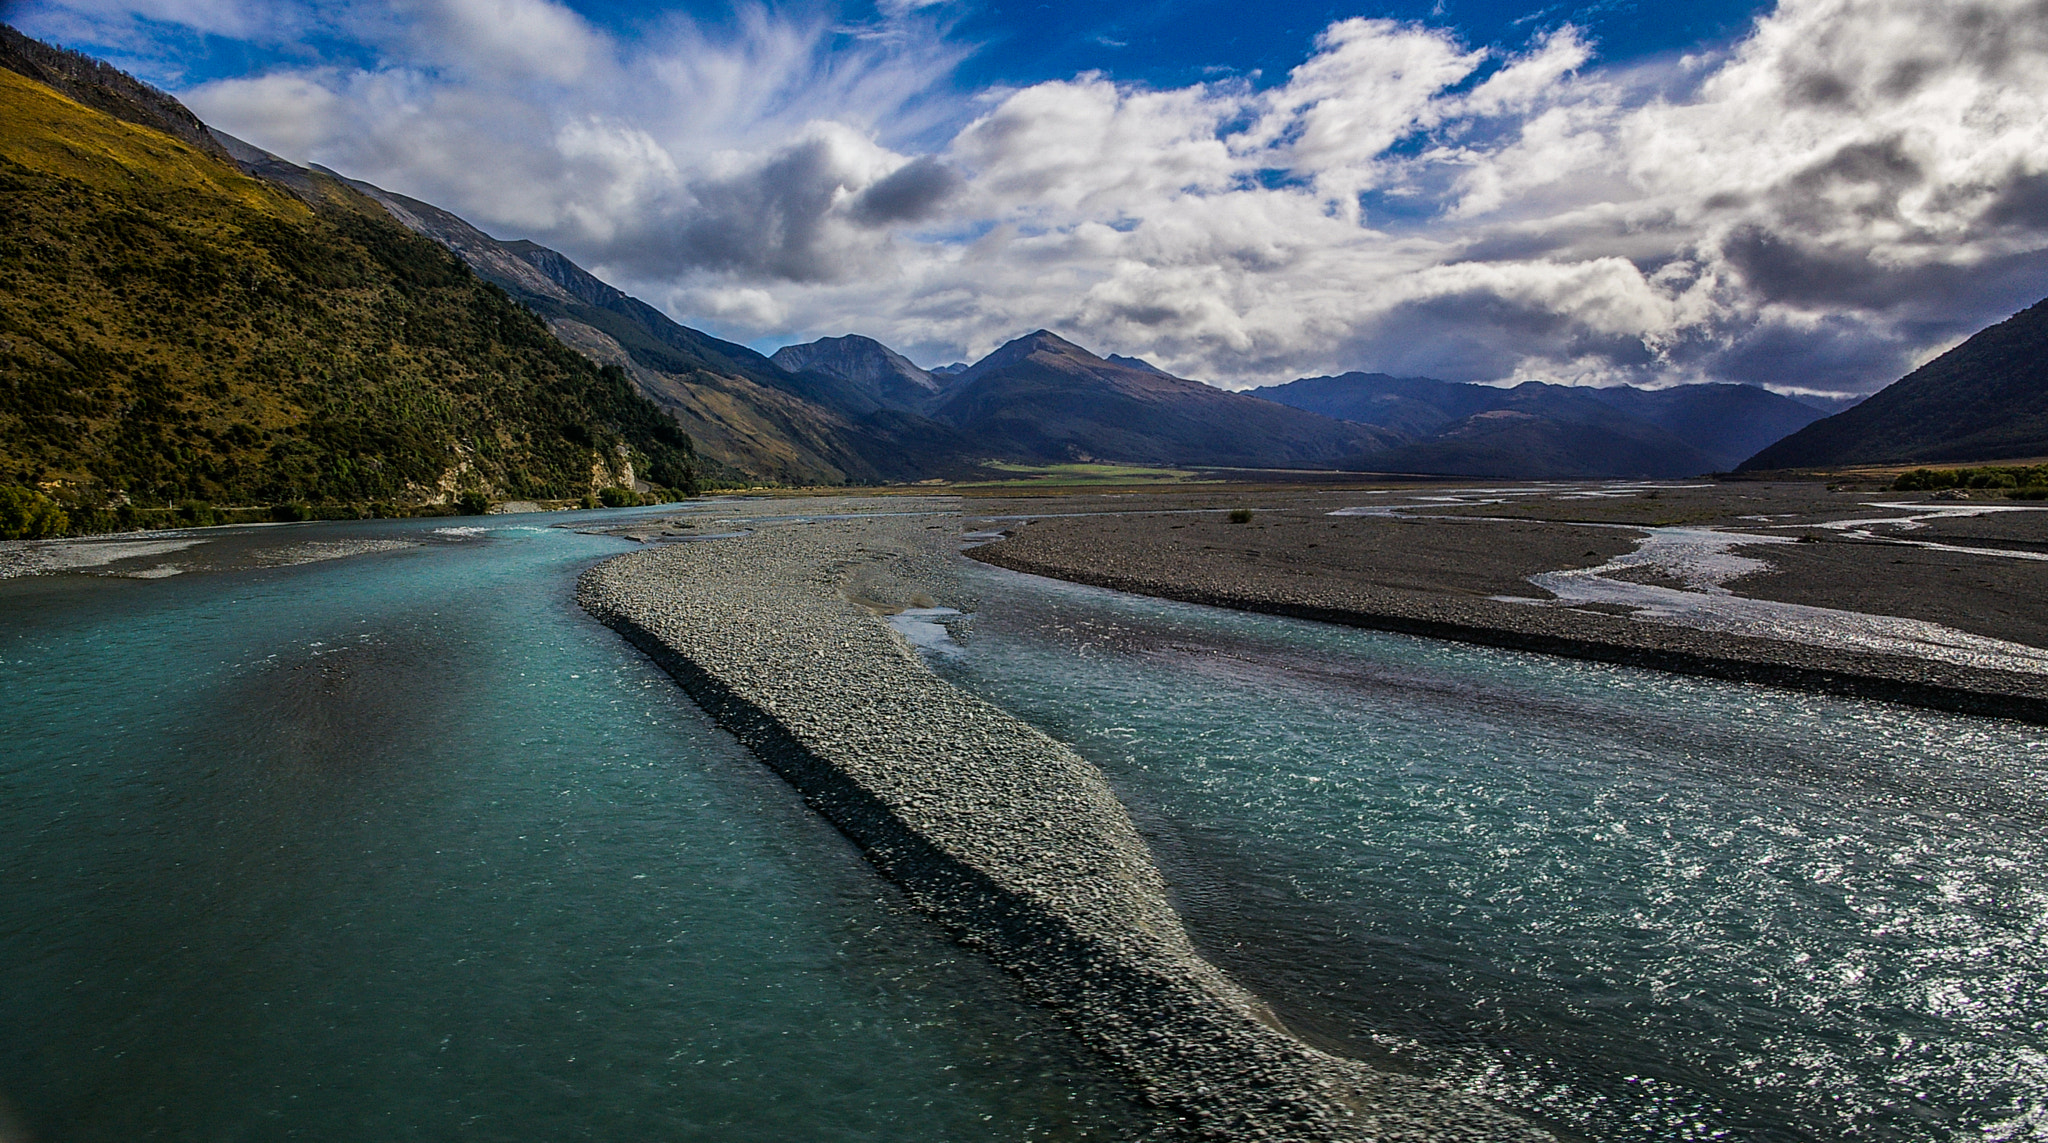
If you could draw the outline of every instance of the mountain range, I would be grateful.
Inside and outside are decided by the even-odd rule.
[[[1686,477],[1717,471],[1876,461],[1974,460],[2048,453],[2047,302],[1980,334],[1863,404],[1838,413],[1748,385],[1588,388],[1529,382],[1510,387],[1347,372],[1237,393],[1171,374],[1136,356],[1099,355],[1041,328],[976,360],[925,369],[878,341],[852,333],[762,353],[684,326],[543,245],[494,238],[449,211],[316,166],[301,166],[209,128],[173,99],[87,57],[43,45],[0,24],[0,193],[6,201],[0,256],[0,487],[66,489],[82,507],[276,499],[347,502],[448,500],[460,488],[495,497],[578,496],[611,485],[747,482],[861,484],[972,476],[991,460],[1050,463],[1092,460],[1218,469],[1315,469],[1517,478]]]
[[[1251,391],[1253,395],[1329,416],[1388,429],[1402,438],[1369,459],[1373,466],[1393,471],[1557,479],[1600,477],[1682,477],[1732,469],[1758,449],[1823,417],[1822,410],[1750,385],[1702,384],[1662,389],[1570,387],[1531,381],[1511,388],[1351,372],[1337,377],[1315,377]]]

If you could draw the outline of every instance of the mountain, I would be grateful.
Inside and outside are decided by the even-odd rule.
[[[1649,390],[1623,386],[1583,390],[1595,399],[1670,432],[1700,449],[1711,459],[1715,471],[1728,471],[1757,451],[1824,417],[1826,410],[1752,385],[1708,383]]]
[[[1922,464],[1998,460],[2048,456],[2048,299],[1986,329],[1844,412],[1820,420],[1748,458],[1739,469],[1752,471],[1864,464]]]
[[[622,370],[600,368],[556,341],[541,323],[432,242],[416,236],[341,181],[309,172],[298,189],[252,177],[212,149],[155,125],[188,114],[162,93],[79,66],[69,72],[71,86],[107,82],[91,107],[11,68],[0,70],[0,484],[39,489],[59,502],[79,530],[161,521],[161,510],[187,502],[257,505],[310,502],[340,510],[444,504],[461,494],[512,499],[566,498],[642,481],[685,490],[696,482],[691,442],[672,420],[637,395]]]
[[[1405,436],[1427,436],[1463,417],[1506,406],[1506,391],[1483,386],[1446,382],[1428,378],[1397,378],[1385,374],[1352,372],[1337,376],[1313,377],[1247,391],[1249,395],[1342,420],[1382,427]]]
[[[798,484],[842,484],[912,480],[967,471],[972,447],[948,427],[879,402],[861,386],[814,370],[795,374],[751,349],[691,329],[595,277],[560,253],[532,242],[497,240],[447,210],[361,182],[349,184],[381,204],[395,220],[450,249],[478,274],[542,317],[558,338],[594,360],[623,368],[642,394],[670,413],[693,437],[701,454],[727,474]],[[241,159],[253,171],[283,161],[267,156]]]
[[[932,415],[994,451],[1020,459],[1047,462],[1099,459],[1138,463],[1280,468],[1331,467],[1389,444],[1394,438],[1383,430],[1351,424],[1146,369],[1107,361],[1043,329],[1006,344],[960,373]]]
[[[1662,479],[1696,476],[1714,469],[1706,455],[1663,431],[1618,419],[1612,424],[1594,424],[1560,419],[1503,407],[1474,414],[1447,425],[1426,440],[1393,448],[1370,458],[1373,467],[1386,471],[1503,478],[1556,480],[1613,478]]]
[[[1510,388],[1351,372],[1340,376],[1310,378],[1250,391],[1252,395],[1337,418],[1382,427],[1415,439],[1369,461],[1376,468],[1464,475],[1553,479],[1601,477],[1678,477],[1729,469],[1756,449],[1819,418],[1821,411],[1753,386],[1699,385],[1660,390],[1575,387],[1529,382]]]
[[[936,404],[944,388],[932,375],[882,343],[864,336],[850,335],[780,348],[769,358],[773,363],[794,374],[815,373],[855,387],[856,391],[879,407],[923,414]]]

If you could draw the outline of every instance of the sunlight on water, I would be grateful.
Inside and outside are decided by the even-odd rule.
[[[1438,1072],[1591,1138],[2048,1139],[2048,733],[2040,728],[1210,610],[981,569],[971,573],[984,610],[950,622],[961,652],[932,660],[941,673],[1069,739],[1106,768],[1147,827],[1201,945],[1312,1037],[1390,1066]]]

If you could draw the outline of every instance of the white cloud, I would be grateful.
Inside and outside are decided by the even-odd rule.
[[[1787,0],[1723,54],[1603,68],[1582,34],[1565,27],[1515,57],[1464,46],[1442,29],[1366,19],[1336,22],[1283,82],[1262,91],[1239,79],[1158,91],[1088,74],[1004,91],[960,92],[953,70],[970,48],[947,36],[945,3],[892,2],[878,24],[849,27],[760,7],[720,33],[676,17],[621,42],[551,0],[391,0],[392,6],[40,0],[41,18],[132,29],[139,16],[285,46],[322,35],[356,44],[366,67],[328,61],[199,86],[186,97],[208,120],[297,159],[311,159],[455,210],[492,232],[547,242],[690,321],[742,339],[865,331],[926,360],[968,356],[1045,325],[1105,350],[1144,354],[1185,374],[1236,384],[1358,367],[1488,380],[1539,376],[1584,382],[1740,379],[1813,390],[1874,388],[1934,348],[2048,291],[2048,0]]]
[[[416,52],[492,76],[514,76],[570,83],[587,75],[607,50],[604,40],[573,11],[549,0],[425,0],[400,9],[401,15],[413,17],[422,35],[414,36]]]

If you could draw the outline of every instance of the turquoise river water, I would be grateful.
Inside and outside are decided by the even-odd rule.
[[[959,952],[896,899],[844,841],[685,700],[664,674],[573,605],[576,571],[632,544],[537,526],[561,516],[208,530],[205,545],[130,563],[146,572],[174,560],[185,574],[142,580],[71,574],[0,580],[0,1140],[243,1140],[970,1141],[1128,1138],[1131,1109],[1078,1069],[1071,1039],[1015,996],[1007,978]],[[418,546],[294,566],[256,567],[366,538]]]
[[[917,639],[939,672],[1071,742],[1105,769],[1151,839],[1199,945],[1314,1040],[1390,1066],[1452,1076],[1571,1135],[1597,1139],[2048,1140],[2048,729],[1244,614],[1135,597],[978,566],[969,578],[980,607]]]
[[[212,530],[200,546],[107,567],[166,578],[58,574],[0,583],[0,1140],[344,1140],[948,1141],[1128,1139],[1139,1118],[1011,984],[911,914],[840,838],[570,597],[576,571],[629,545],[530,517]],[[905,624],[940,673],[1073,742],[1108,772],[1152,841],[1199,944],[1315,1041],[1396,1068],[1444,1074],[1539,1117],[1569,1140],[2048,1140],[2048,734],[2037,728],[1224,612],[1066,585],[972,565],[973,614]],[[411,546],[283,567],[364,539]]]

